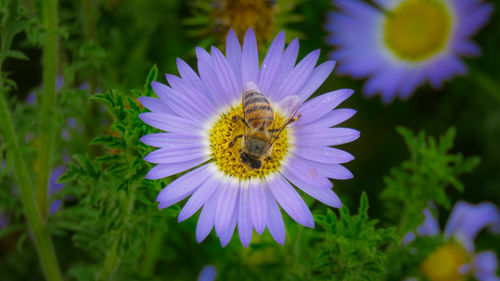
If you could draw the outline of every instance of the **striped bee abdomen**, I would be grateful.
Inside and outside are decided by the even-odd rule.
[[[274,119],[274,114],[273,110],[268,101],[263,94],[257,91],[246,91],[243,95],[243,110],[245,115],[245,119],[248,124],[251,128],[256,128],[265,129],[269,128],[272,124]]]

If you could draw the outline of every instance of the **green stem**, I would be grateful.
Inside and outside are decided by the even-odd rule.
[[[151,277],[160,256],[161,250],[162,250],[161,246],[163,241],[163,231],[158,229],[154,229],[152,234],[150,240],[146,242],[146,250],[141,265],[140,272],[140,276],[145,277]]]
[[[41,114],[39,126],[40,130],[40,148],[39,161],[37,198],[39,211],[43,219],[46,219],[48,207],[48,182],[51,165],[51,159],[53,147],[54,137],[52,117],[54,117],[54,109],[56,92],[57,58],[57,0],[43,0],[43,24],[46,30],[46,34],[43,45],[43,89],[41,109]]]
[[[19,187],[24,210],[30,228],[33,234],[35,245],[37,249],[45,275],[46,279],[52,281],[58,281],[62,280],[51,238],[47,227],[44,223],[38,210],[31,182],[30,177],[27,171],[27,167],[22,154],[7,106],[6,100],[3,94],[0,99],[0,123],[2,127],[4,141],[8,144],[10,153],[13,161],[16,179]],[[0,79],[0,88],[2,87],[3,81]]]
[[[9,146],[8,151],[13,161],[15,176],[19,187],[22,202],[27,221],[33,235],[35,246],[37,250],[46,279],[52,281],[61,281],[62,279],[49,231],[38,211],[37,203],[28,171],[26,163],[23,156],[7,105],[5,93],[0,96],[0,127],[4,142]],[[0,70],[1,70],[5,56],[10,47],[14,34],[12,28],[16,19],[18,7],[18,1],[11,0],[9,4],[9,14],[5,20],[5,29],[2,33],[2,38],[0,46]],[[0,90],[3,89],[3,73],[0,73]]]

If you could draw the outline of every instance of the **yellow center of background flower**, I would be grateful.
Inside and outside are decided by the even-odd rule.
[[[459,245],[455,243],[451,243],[440,247],[427,258],[421,265],[421,269],[424,275],[431,281],[458,281],[465,280],[465,276],[459,273],[459,268],[469,262],[467,252]]]
[[[223,43],[229,28],[232,28],[240,39],[241,37],[242,39],[249,27],[252,27],[257,37],[257,42],[272,40],[275,34],[276,17],[278,10],[277,5],[267,0],[216,0],[214,3],[216,8],[215,13],[216,21],[218,32],[224,38],[220,38]]]
[[[232,147],[229,147],[229,143],[238,135],[244,134],[244,125],[242,121],[234,122],[232,119],[233,116],[239,116],[243,117],[242,105],[232,108],[220,116],[211,129],[209,138],[212,155],[220,171],[227,175],[241,179],[262,178],[271,173],[278,171],[289,147],[287,129],[283,130],[278,139],[274,142],[271,154],[271,160],[263,159],[261,168],[252,170],[242,163],[240,159],[240,153],[242,138],[238,139]],[[281,127],[285,119],[282,115],[275,111],[273,125],[268,129],[276,129]]]
[[[408,0],[403,2],[392,11],[388,12],[384,27],[385,31],[385,41],[388,47],[400,58],[412,61],[417,61],[425,59],[442,50],[446,45],[450,32],[451,18],[444,3],[439,0]]]

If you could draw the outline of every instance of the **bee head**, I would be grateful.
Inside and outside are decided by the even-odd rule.
[[[251,169],[258,169],[262,166],[262,162],[259,160],[254,159],[249,156],[246,152],[242,152],[240,155],[240,158],[243,164],[244,164]]]

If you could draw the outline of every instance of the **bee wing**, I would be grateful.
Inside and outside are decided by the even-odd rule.
[[[281,128],[280,128],[275,132],[273,134],[271,140],[271,145],[277,139],[281,132],[285,129],[288,124],[293,123],[296,119],[295,115],[296,115],[300,105],[301,105],[301,101],[299,97],[300,96],[295,95],[294,96],[290,96],[281,101],[278,105],[280,109],[285,111],[285,116],[287,116],[287,118],[284,122]]]
[[[301,103],[299,96],[295,95],[291,96],[289,96],[283,100],[277,105],[280,109],[285,111],[285,116],[287,116],[287,121],[293,118],[296,114]]]

